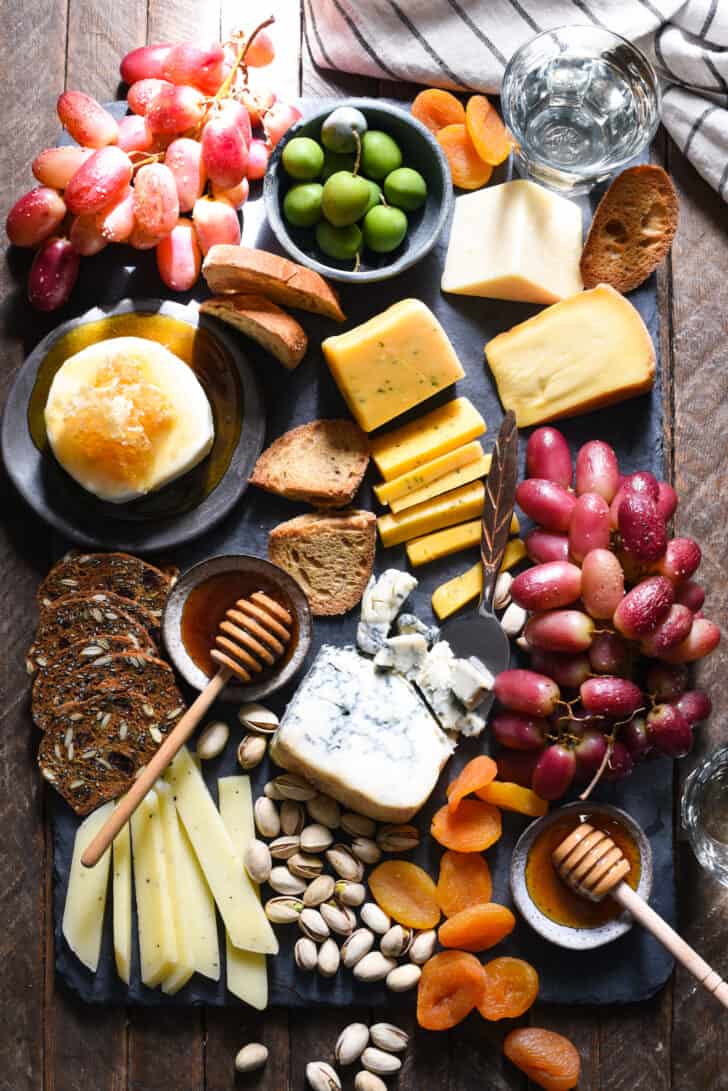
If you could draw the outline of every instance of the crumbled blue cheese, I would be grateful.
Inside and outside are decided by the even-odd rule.
[[[472,711],[465,714],[459,722],[459,733],[466,737],[475,737],[481,734],[486,725],[486,719],[474,711]]]
[[[418,634],[424,637],[429,648],[439,639],[440,631],[438,626],[428,626],[415,615],[411,613],[404,613],[399,616],[396,621],[397,634],[404,635],[414,633]]]
[[[392,669],[410,679],[418,673],[424,662],[428,651],[427,642],[422,635],[415,633],[410,633],[387,638],[384,647],[379,650],[374,659],[375,666],[388,669]]]
[[[362,598],[360,619],[357,630],[357,644],[360,650],[373,655],[383,647],[392,623],[407,598],[418,582],[416,578],[405,572],[395,569],[388,569],[377,578],[372,575]]]
[[[271,745],[271,756],[278,765],[309,778],[315,785],[355,811],[384,822],[407,822],[422,807],[436,784],[440,772],[454,747],[412,685],[398,673],[378,671],[372,660],[360,656],[354,648],[324,645],[288,706]]]
[[[454,695],[451,686],[451,676],[452,666],[455,660],[451,647],[446,641],[438,641],[428,653],[423,665],[415,678],[415,682],[443,727],[447,730],[459,730],[458,724],[463,715],[463,709]]]
[[[456,696],[469,711],[478,707],[492,690],[494,685],[494,677],[484,664],[474,656],[468,659],[455,659],[452,664],[450,678],[450,685],[453,692]]]

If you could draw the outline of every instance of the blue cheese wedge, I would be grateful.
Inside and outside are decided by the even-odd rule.
[[[455,659],[451,667],[450,682],[451,689],[455,695],[469,711],[478,707],[492,690],[494,685],[494,676],[478,658],[472,657],[468,659]]]
[[[457,732],[469,737],[479,735],[485,727],[485,719],[473,711],[483,700],[492,687],[494,678],[478,659],[457,659],[447,641],[438,641],[428,653],[420,669],[414,676],[413,680],[444,729]]]
[[[409,682],[399,674],[379,671],[373,661],[358,654],[355,648],[324,645],[286,710],[270,749],[274,762],[292,772],[299,773],[350,809],[379,821],[396,823],[409,821],[426,802],[436,783],[441,770],[453,750],[453,745]]]
[[[375,666],[382,668],[395,670],[409,679],[415,676],[421,668],[427,655],[428,647],[426,640],[420,633],[410,633],[387,638],[384,645],[376,655],[374,659]]]
[[[388,569],[378,577],[372,576],[363,595],[359,625],[357,631],[357,645],[361,651],[374,655],[383,647],[391,626],[405,601],[418,582],[416,578],[405,572],[395,569]]]

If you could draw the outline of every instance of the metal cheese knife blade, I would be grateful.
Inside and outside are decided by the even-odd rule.
[[[448,621],[442,628],[441,638],[449,642],[456,657],[468,658],[474,657],[481,661],[494,676],[508,668],[510,661],[510,642],[493,611],[493,597],[497,578],[507,543],[515,501],[518,473],[518,432],[513,411],[508,411],[503,420],[493,453],[490,470],[485,480],[485,499],[481,527],[480,553],[483,572],[483,588],[476,609]],[[487,716],[493,699],[492,695],[477,709],[480,714]]]

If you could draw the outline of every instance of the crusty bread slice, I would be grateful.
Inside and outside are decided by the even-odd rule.
[[[275,527],[269,534],[269,557],[297,581],[306,595],[312,612],[316,616],[341,615],[359,604],[371,574],[375,552],[376,518],[372,512],[361,510],[348,510],[335,513],[310,513],[296,517]]]
[[[598,205],[587,238],[581,258],[581,271],[585,289],[590,289],[601,283],[607,283],[623,293],[638,287],[654,270],[670,249],[678,224],[678,198],[670,177],[660,166],[640,165],[625,170],[614,180]]]
[[[262,296],[249,294],[231,294],[212,298],[200,304],[199,312],[210,314],[229,324],[254,340],[274,356],[289,370],[295,369],[304,357],[308,343],[306,333],[298,321],[275,304]]]
[[[345,320],[337,295],[327,282],[317,273],[278,255],[263,250],[227,244],[216,244],[209,249],[201,269],[212,293],[249,293],[260,294],[278,303],[329,317],[337,321]]]
[[[351,504],[360,485],[369,461],[368,438],[352,420],[340,419],[336,420],[315,420],[288,431],[273,442],[259,457],[254,468],[250,483],[276,494],[324,508],[337,508]]]

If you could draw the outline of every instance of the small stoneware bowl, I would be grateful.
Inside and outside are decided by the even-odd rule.
[[[281,688],[292,678],[302,666],[311,643],[312,621],[307,599],[299,586],[285,571],[268,561],[251,555],[228,555],[210,558],[195,565],[180,576],[168,598],[162,621],[162,633],[167,650],[177,670],[192,687],[202,691],[209,681],[209,677],[194,660],[185,645],[183,634],[183,617],[186,603],[191,592],[210,578],[230,573],[238,574],[251,589],[238,592],[235,597],[258,590],[268,593],[288,609],[294,618],[291,652],[285,653],[277,667],[260,682],[251,684],[231,683],[224,689],[221,699],[233,703],[241,703],[262,698]],[[234,607],[234,600],[229,603],[229,608]]]
[[[511,889],[515,903],[523,917],[544,938],[562,947],[574,950],[584,950],[599,947],[611,942],[628,931],[633,923],[631,916],[626,912],[600,926],[589,928],[575,928],[557,923],[543,913],[531,898],[526,881],[526,863],[533,844],[542,832],[569,813],[610,817],[620,823],[637,844],[640,854],[640,876],[637,892],[646,902],[649,898],[653,879],[652,856],[649,840],[643,830],[628,813],[611,805],[590,801],[567,804],[530,824],[522,834],[515,846],[511,860],[510,875]]]
[[[442,149],[428,129],[404,109],[381,100],[354,97],[344,102],[333,100],[302,119],[287,132],[276,148],[270,160],[264,182],[264,199],[269,224],[278,241],[293,259],[330,279],[352,283],[365,283],[387,279],[414,265],[432,249],[446,222],[452,206],[453,194],[449,168]],[[403,164],[420,172],[427,182],[428,197],[421,209],[408,214],[409,227],[403,242],[389,254],[375,254],[364,247],[359,270],[355,272],[352,261],[339,261],[323,254],[315,242],[315,228],[296,228],[288,224],[283,215],[282,206],[286,191],[296,182],[287,176],[281,161],[282,151],[291,138],[305,136],[319,140],[322,123],[335,107],[343,105],[354,107],[364,113],[370,129],[384,131],[396,141],[402,152]]]

